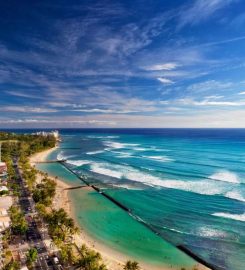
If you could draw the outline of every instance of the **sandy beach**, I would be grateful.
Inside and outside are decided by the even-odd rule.
[[[85,244],[89,247],[101,253],[104,262],[109,270],[122,270],[125,262],[131,258],[124,256],[123,255],[109,248],[95,240],[87,234],[86,234],[84,230],[80,230],[79,234],[75,235],[75,241],[78,246]],[[68,193],[73,192],[66,189],[72,186],[65,183],[61,180],[55,177],[48,176],[53,179],[57,184],[56,189],[56,194],[53,201],[53,208],[56,209],[63,208],[68,214],[71,217],[76,221],[74,214],[72,210],[71,203]],[[31,156],[30,161],[31,165],[34,166],[36,162],[41,161],[45,161],[47,157],[51,152],[55,150],[54,148],[41,152]],[[41,175],[37,175],[37,181],[41,180]],[[86,187],[89,189],[91,187]],[[157,270],[160,268],[155,268]],[[147,270],[149,269],[144,269]]]
[[[89,247],[97,251],[102,255],[103,261],[106,265],[109,270],[123,270],[124,263],[128,260],[134,260],[134,258],[129,257],[121,253],[116,251],[100,242],[94,239],[77,224],[81,231],[75,236],[75,243],[79,246],[85,244]],[[53,201],[53,208],[56,209],[63,208],[67,212],[69,216],[73,218],[76,223],[76,219],[73,210],[72,203],[69,197],[73,191],[67,189],[71,186],[64,182],[60,179],[56,177],[48,175],[57,183],[56,190],[56,194]],[[33,167],[38,162],[47,160],[47,156],[57,148],[53,148],[36,154],[30,157],[30,163]],[[140,266],[142,270],[169,270],[174,268],[161,267],[152,265],[148,265],[144,262],[139,261]],[[209,269],[197,263],[196,269],[200,270],[204,270]],[[37,182],[41,180],[41,175],[37,175]],[[89,190],[93,190],[89,187],[85,187]]]

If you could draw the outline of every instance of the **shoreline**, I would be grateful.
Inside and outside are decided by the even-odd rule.
[[[72,203],[70,199],[70,192],[66,189],[73,186],[66,183],[60,179],[48,174],[49,178],[53,179],[57,183],[56,189],[56,193],[53,202],[53,208],[56,209],[63,208],[71,218],[73,218],[76,224],[79,229],[79,233],[75,237],[75,243],[79,246],[85,243],[89,247],[100,253],[102,256],[103,261],[106,265],[109,270],[122,270],[124,265],[126,261],[132,259],[116,251],[115,251],[91,237],[77,222],[75,213],[72,207]],[[57,147],[52,148],[39,153],[32,155],[29,159],[31,166],[35,166],[36,161],[44,161],[47,159],[48,155],[52,153]],[[160,268],[151,268],[157,270],[163,269],[162,267]],[[142,268],[142,270],[149,270],[150,268]],[[89,187],[86,187],[87,190],[93,190]],[[166,267],[164,270],[168,270]]]
[[[70,198],[72,192],[66,189],[72,187],[72,185],[65,183],[64,180],[48,174],[49,178],[53,179],[57,183],[56,190],[56,194],[53,201],[53,208],[56,209],[63,208],[71,218],[73,218],[76,224],[79,229],[79,233],[75,236],[74,241],[78,246],[85,244],[89,247],[100,253],[104,262],[109,270],[123,270],[123,267],[128,260],[134,260],[134,258],[126,255],[118,251],[116,251],[99,241],[95,239],[83,228],[79,225],[76,218],[75,211]],[[47,160],[48,155],[57,149],[57,147],[56,147],[37,153],[33,155],[29,158],[30,164],[35,167],[36,161],[43,161]],[[151,264],[147,264],[145,261],[137,260],[140,266],[140,270],[173,270],[177,268],[175,268]],[[196,266],[198,270],[210,269],[202,265],[197,262]],[[94,190],[90,187],[85,187],[87,191]],[[41,176],[39,175],[37,178]]]

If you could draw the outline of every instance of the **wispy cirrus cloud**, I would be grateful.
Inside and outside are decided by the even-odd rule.
[[[159,79],[157,80],[164,84],[173,84],[174,82],[172,80],[165,78],[160,77],[156,79]]]
[[[180,99],[176,101],[177,104],[187,106],[217,106],[230,107],[245,106],[245,100],[241,101],[228,101],[222,100],[224,101],[218,101],[215,99],[213,100],[209,98],[205,98],[204,100],[194,100],[190,98],[186,98],[184,99]]]
[[[57,112],[57,110],[49,108],[34,107],[26,106],[3,106],[1,107],[0,108],[0,112],[12,112],[29,113],[52,113]]]
[[[157,64],[143,68],[146,70],[153,71],[169,70],[172,70],[177,68],[180,65],[177,63],[173,62],[171,63],[170,61],[169,63]]]
[[[220,29],[217,23],[203,32],[203,24],[209,20],[213,22],[228,14],[231,19],[235,17],[232,11],[226,11],[240,1],[223,0],[213,0],[207,1],[199,0],[184,2],[180,5],[166,3],[166,9],[149,2],[147,8],[141,5],[136,10],[134,4],[123,1],[83,3],[78,3],[72,0],[68,5],[62,5],[57,1],[44,1],[35,4],[39,11],[37,14],[32,8],[23,16],[10,10],[15,16],[10,15],[15,30],[4,35],[0,45],[0,84],[1,98],[0,103],[3,114],[16,118],[20,115],[29,122],[48,121],[44,116],[56,119],[61,126],[63,117],[65,126],[70,120],[75,119],[72,125],[98,125],[93,121],[97,119],[103,126],[112,121],[119,126],[131,121],[134,117],[141,121],[144,116],[152,120],[155,115],[190,113],[195,109],[199,112],[208,108],[235,109],[244,105],[237,99],[245,87],[236,83],[230,72],[235,66],[243,74],[245,58],[238,48],[232,49],[245,41],[242,31],[227,33],[228,28]],[[161,102],[163,90],[165,100]],[[224,53],[232,51],[233,55]],[[33,30],[28,27],[32,24]]]
[[[208,19],[209,17],[214,15],[215,13],[223,8],[224,8],[233,3],[234,3],[234,0],[207,0],[209,1],[203,0],[195,0],[194,5],[192,1],[189,6],[183,8],[183,9],[180,14],[179,21],[179,27],[183,27],[189,24],[193,25],[201,22]]]
[[[203,81],[198,83],[192,84],[191,85],[187,87],[187,91],[192,92],[199,93],[204,92],[215,91],[225,89],[231,89],[234,85],[234,83],[230,82],[226,82],[213,80],[209,80],[207,81]]]

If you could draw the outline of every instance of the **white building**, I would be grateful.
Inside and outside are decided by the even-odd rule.
[[[7,166],[5,162],[1,162],[0,160],[0,176],[3,176],[7,174]]]
[[[0,191],[8,191],[8,188],[5,186],[0,186]]]

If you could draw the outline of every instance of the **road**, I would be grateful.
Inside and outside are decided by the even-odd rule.
[[[49,247],[46,247],[44,240],[48,240],[51,242],[46,225],[44,223],[38,216],[37,212],[35,210],[35,204],[32,198],[27,186],[16,161],[14,161],[14,165],[17,177],[16,184],[18,184],[20,190],[20,194],[18,204],[21,208],[23,212],[28,223],[28,229],[25,236],[20,237],[16,237],[11,241],[10,248],[14,257],[24,265],[26,260],[26,254],[30,248],[36,248],[38,253],[38,258],[34,265],[33,269],[38,270],[61,270],[65,268],[59,263],[55,263],[53,258],[59,254],[55,254]],[[69,269],[68,267],[64,269]]]

